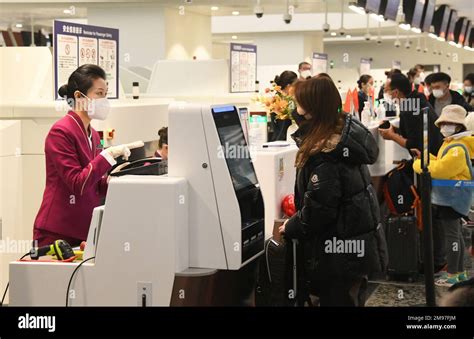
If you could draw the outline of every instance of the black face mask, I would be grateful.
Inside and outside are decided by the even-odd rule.
[[[291,113],[293,119],[294,119],[297,125],[300,126],[302,123],[306,121],[305,117],[299,114],[298,113],[296,109]]]

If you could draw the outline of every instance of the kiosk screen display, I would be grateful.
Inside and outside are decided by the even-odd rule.
[[[222,107],[216,107],[212,109],[214,119],[221,144],[221,148],[217,150],[219,155],[225,157],[235,190],[239,191],[245,188],[254,186],[258,183],[250,154],[243,131],[239,115],[234,106],[226,106]]]

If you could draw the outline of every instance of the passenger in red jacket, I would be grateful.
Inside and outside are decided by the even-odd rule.
[[[104,70],[98,66],[88,64],[80,67],[71,74],[67,85],[63,85],[58,92],[60,96],[66,98],[71,109],[67,114],[53,125],[46,138],[45,145],[46,171],[46,185],[41,206],[34,223],[33,239],[37,241],[36,246],[42,246],[50,244],[58,239],[62,239],[75,246],[86,240],[94,208],[100,205],[101,198],[105,196],[107,188],[107,173],[116,162],[114,159],[120,156],[127,158],[130,154],[130,149],[126,145],[114,146],[103,151],[100,141],[99,134],[90,125],[91,119],[105,120],[111,107],[106,99],[107,91],[106,76]]]

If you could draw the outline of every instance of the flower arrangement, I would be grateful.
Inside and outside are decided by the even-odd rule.
[[[273,84],[272,88],[265,88],[265,95],[262,95],[257,98],[256,101],[264,105],[268,113],[275,113],[278,120],[283,120],[289,119],[293,120],[291,113],[296,109],[296,103],[294,97],[294,87],[290,85],[287,92],[283,92],[280,86]]]

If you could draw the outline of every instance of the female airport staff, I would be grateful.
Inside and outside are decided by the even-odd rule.
[[[158,145],[158,149],[155,153],[155,157],[163,158],[161,159],[164,160],[168,160],[168,127],[162,127],[158,132],[159,138]]]
[[[71,74],[67,85],[63,85],[58,92],[61,97],[66,97],[68,104],[71,108],[67,114],[53,125],[46,138],[45,145],[46,169],[46,185],[41,206],[34,223],[33,239],[37,241],[37,246],[47,245],[58,239],[62,239],[77,247],[87,236],[93,209],[99,205],[101,197],[105,196],[107,188],[107,179],[105,175],[115,163],[114,159],[120,156],[129,157],[130,149],[125,145],[111,147],[106,150],[102,150],[99,135],[90,125],[91,119],[105,120],[110,108],[106,99],[107,91],[106,76],[104,70],[96,65],[87,64],[80,67]]]

